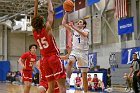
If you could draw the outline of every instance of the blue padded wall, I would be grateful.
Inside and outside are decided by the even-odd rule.
[[[0,61],[0,81],[5,81],[6,79],[7,74],[10,70],[10,62],[8,61]]]

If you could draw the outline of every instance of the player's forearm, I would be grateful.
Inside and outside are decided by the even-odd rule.
[[[69,56],[68,53],[67,55],[61,56],[59,57],[63,60],[68,60]]]
[[[38,0],[34,0],[34,16],[35,18],[38,14]]]
[[[50,13],[54,14],[54,12],[52,2],[51,0],[48,0],[48,13]]]
[[[66,25],[68,13],[66,11],[62,21],[62,25]]]
[[[140,74],[140,69],[138,73]]]
[[[51,27],[53,23],[54,16],[54,12],[53,7],[51,0],[48,0],[48,18],[47,19],[50,26]]]
[[[134,71],[133,67],[131,67],[130,76],[131,76]]]
[[[68,15],[67,11],[64,16],[62,21],[62,25],[66,28],[70,29],[71,32],[71,28],[67,23],[67,19]]]

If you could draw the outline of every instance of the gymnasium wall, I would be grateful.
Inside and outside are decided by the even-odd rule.
[[[14,71],[18,70],[18,62],[17,62],[20,56],[27,51],[28,51],[28,46],[31,44],[35,43],[33,39],[31,39],[31,37],[34,38],[31,36],[29,36],[24,33],[17,33],[9,31],[8,32],[8,59],[10,60],[11,64],[11,70]]]
[[[2,47],[3,45],[3,41],[2,43],[3,39],[3,28],[1,24],[0,27],[0,60],[4,59],[3,58],[2,51],[3,53]]]

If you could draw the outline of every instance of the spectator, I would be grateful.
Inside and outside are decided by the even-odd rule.
[[[11,81],[12,73],[13,72],[8,72],[6,78],[7,81]]]
[[[35,86],[38,84],[38,79],[39,81],[38,76],[38,74],[33,71],[33,75],[34,73],[33,78],[32,80]]]
[[[81,89],[82,85],[82,81],[80,75],[79,77],[79,73],[78,73],[76,78],[75,79],[75,83],[74,81],[75,85],[76,90],[77,89]]]
[[[111,72],[109,67],[107,70],[107,87],[111,87]]]
[[[127,73],[124,73],[124,77],[123,78],[125,79],[127,87],[126,90],[126,92],[130,92],[132,88],[132,76],[130,77],[129,78]]]
[[[98,84],[99,80],[96,73],[95,75],[94,73],[94,78],[92,80],[92,89],[97,90],[98,90]]]
[[[91,90],[92,88],[92,78],[90,74],[88,74],[88,79],[87,77],[88,85],[88,89]]]
[[[98,86],[98,90],[102,89],[100,90],[104,91],[105,87],[103,82],[100,80],[99,79]]]
[[[95,68],[94,66],[94,71],[98,71],[99,70],[97,66]]]
[[[15,76],[15,80],[19,83],[21,82],[21,73],[18,71],[17,71]]]
[[[11,79],[11,83],[17,79],[15,79],[16,73],[16,72],[12,72]]]

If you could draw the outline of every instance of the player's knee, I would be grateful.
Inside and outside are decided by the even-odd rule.
[[[69,66],[73,66],[74,62],[74,60],[69,60],[68,64]]]
[[[61,93],[66,93],[66,89],[67,88],[63,87],[58,88],[60,89]]]
[[[26,82],[25,85],[26,87],[30,88],[31,87],[31,83],[30,82]]]
[[[38,87],[39,93],[46,93],[46,89],[42,86],[40,86]]]
[[[74,65],[72,64],[74,63],[70,62],[67,64],[71,67]]]
[[[63,84],[59,85],[59,91],[62,93],[66,93],[66,89],[65,84],[61,85]]]

